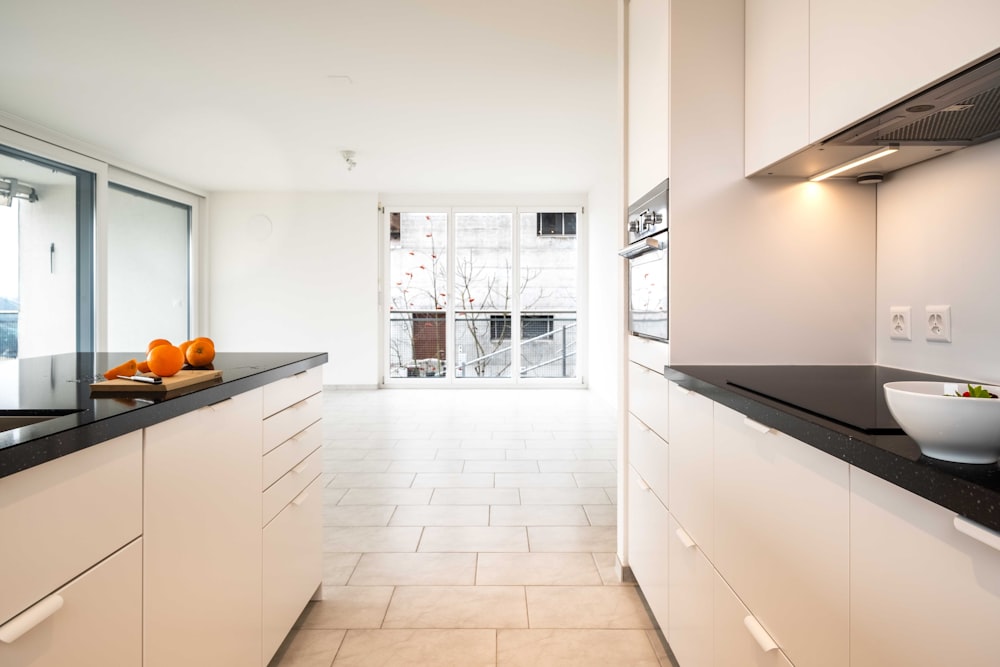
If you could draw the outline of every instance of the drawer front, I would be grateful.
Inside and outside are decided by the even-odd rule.
[[[668,382],[661,374],[635,363],[629,363],[628,383],[629,393],[628,401],[630,410],[637,418],[650,427],[664,440],[669,442],[669,402],[672,398],[668,389]]]
[[[715,664],[713,656],[713,629],[714,619],[713,590],[716,573],[711,563],[689,534],[670,515],[668,536],[669,548],[668,597],[670,615],[666,637],[680,665],[685,666],[710,666]]]
[[[763,626],[742,603],[721,576],[716,571],[714,589],[714,660],[716,665],[732,665],[760,667],[793,667],[778,645]]]
[[[690,535],[709,559],[713,559],[714,517],[714,401],[669,381],[671,414],[669,442],[669,496],[667,505],[673,517]]]
[[[630,463],[651,488],[661,503],[666,506],[668,500],[668,445],[651,428],[640,421],[633,415],[629,413],[629,459]]]
[[[129,545],[40,601],[23,616],[0,627],[0,634],[30,628],[10,643],[0,642],[0,665],[7,667],[106,667],[110,666],[137,667],[142,664],[141,567],[141,538]],[[45,608],[56,610],[45,618]],[[35,620],[27,621],[30,615]]]
[[[263,417],[267,418],[296,403],[322,390],[322,367],[316,367],[264,386],[263,405]]]
[[[322,427],[321,422],[317,422],[296,434],[266,454],[263,458],[263,471],[262,488],[266,489],[299,463],[315,450],[321,446]]]
[[[669,365],[669,344],[659,341],[629,335],[629,360],[661,374],[664,372],[664,367]]]
[[[308,487],[300,505],[289,503],[263,531],[263,664],[267,664],[322,581],[322,481],[317,477]]]
[[[263,421],[263,453],[265,454],[321,419],[322,413],[322,394],[317,393],[305,399],[293,404]]]
[[[659,627],[665,631],[668,626],[668,586],[669,516],[666,509],[653,494],[647,482],[631,465],[629,471],[628,552],[629,564]]]
[[[262,525],[266,525],[287,505],[303,492],[309,483],[319,476],[322,470],[322,461],[321,452],[317,449],[304,460],[291,469],[263,493],[262,514]]]
[[[0,586],[0,624],[21,612],[140,535],[142,531],[142,433],[138,431],[0,479]]]

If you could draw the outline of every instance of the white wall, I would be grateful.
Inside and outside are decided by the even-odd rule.
[[[875,191],[851,184],[824,183],[820,184],[743,178],[744,29],[742,0],[673,0],[671,17],[670,164],[671,190],[671,364],[865,364],[874,362],[875,254]]]
[[[588,355],[588,386],[607,403],[610,408],[617,410],[619,385],[618,372],[623,353],[620,347],[619,331],[622,326],[622,304],[623,286],[621,280],[623,261],[617,254],[621,244],[622,220],[617,177],[613,171],[589,193],[588,214],[589,231],[588,242],[588,298],[589,332]]]
[[[1000,172],[1000,141],[994,141],[894,172],[878,189],[878,258],[877,355],[879,364],[996,383],[1000,381],[1000,294],[997,287],[997,268],[1000,264],[1000,193],[995,176]],[[927,305],[951,305],[952,343],[927,342],[923,316]],[[898,341],[889,339],[889,310],[891,306],[911,306],[911,341]]]
[[[212,194],[209,199],[209,329],[219,351],[312,351],[329,353],[329,362],[324,368],[324,384],[375,387],[378,382],[378,196],[374,193],[254,193],[230,192]]]

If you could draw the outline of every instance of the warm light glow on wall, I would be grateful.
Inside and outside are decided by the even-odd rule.
[[[811,177],[809,180],[813,182],[818,182],[847,171],[853,168],[876,160],[894,153],[898,151],[898,147],[893,146],[881,149],[875,152],[852,161],[823,172]]]

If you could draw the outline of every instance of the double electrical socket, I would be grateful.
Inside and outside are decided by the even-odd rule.
[[[951,342],[951,314],[949,305],[925,306],[924,328],[925,327],[925,340],[933,342]],[[912,340],[911,331],[911,308],[907,306],[892,306],[890,310],[890,338],[896,340]]]

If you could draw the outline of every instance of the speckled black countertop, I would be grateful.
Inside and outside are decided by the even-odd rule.
[[[148,393],[127,395],[91,394],[90,384],[102,378],[103,371],[131,358],[142,358],[140,354],[124,353],[75,354],[71,353],[0,362],[0,416],[59,415],[53,419],[0,433],[0,478],[79,450],[197,409],[326,363],[328,359],[327,353],[219,353],[213,363],[214,369],[222,371],[222,383],[182,388],[158,397]]]
[[[955,380],[949,378],[877,366],[695,366],[675,365],[664,368],[666,378],[747,416],[992,529],[1000,531],[1000,464],[974,465],[945,462],[923,456],[915,442],[904,434],[888,412],[881,387],[885,382],[901,380]]]

